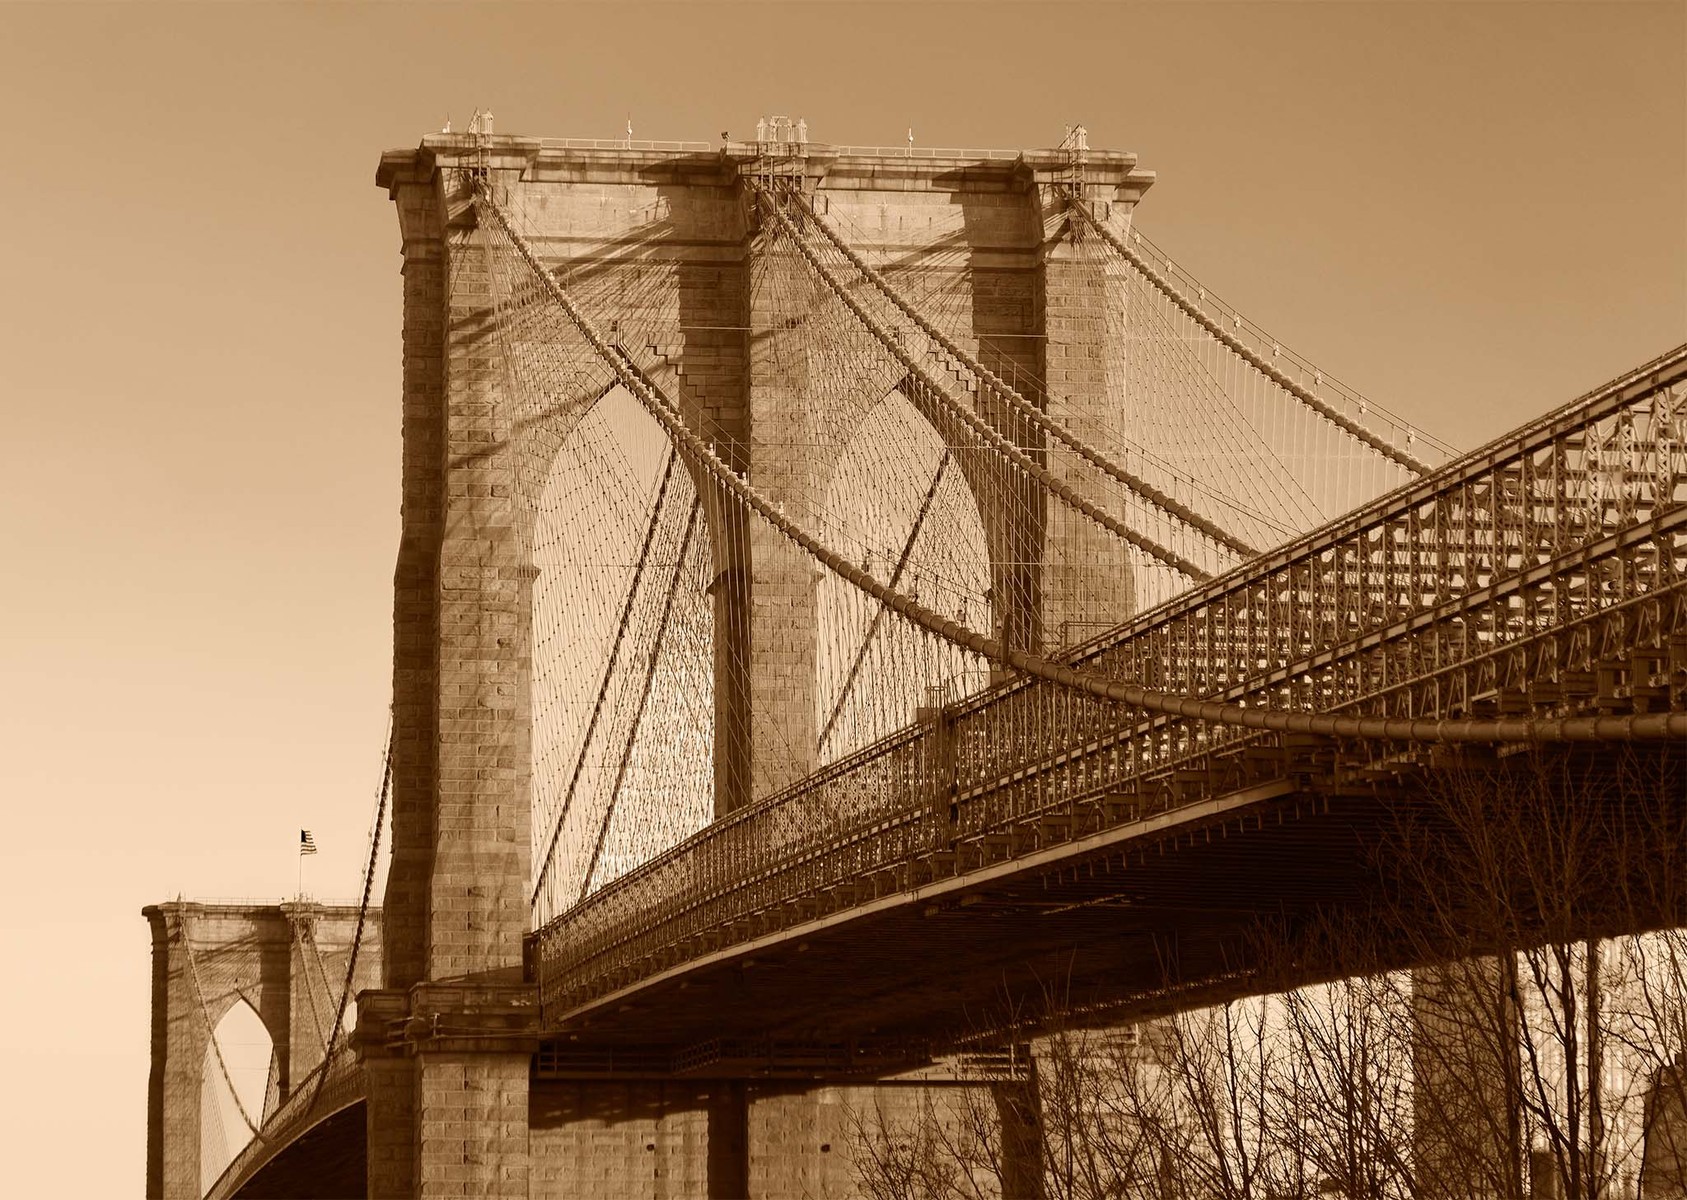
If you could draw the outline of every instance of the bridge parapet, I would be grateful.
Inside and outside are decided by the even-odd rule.
[[[1687,709],[1687,347],[1681,348],[1413,484],[1135,620],[1070,655],[1087,668],[1172,692],[1310,712],[1458,720],[1491,715],[1646,713]],[[1365,780],[1411,768],[1411,749],[1393,744],[1268,737],[1247,729],[1144,714],[1041,683],[1017,683],[978,696],[837,763],[721,822],[597,893],[532,936],[547,1022],[706,955],[1040,847],[1248,785],[1267,771],[1301,770]]]

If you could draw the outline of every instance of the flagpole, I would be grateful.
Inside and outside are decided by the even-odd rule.
[[[301,902],[304,898],[302,877],[303,873],[303,861],[306,855],[314,855],[318,852],[309,830],[301,829],[299,834],[298,853],[299,857],[298,872],[298,897]]]

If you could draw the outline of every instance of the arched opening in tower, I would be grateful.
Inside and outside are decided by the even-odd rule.
[[[659,854],[705,825],[713,810],[714,715],[712,561],[708,522],[691,473],[662,429],[627,392],[616,386],[605,393],[574,423],[556,452],[539,498],[532,537],[532,675],[533,917],[535,928],[599,887]]]
[[[991,568],[984,523],[960,461],[900,391],[892,391],[866,414],[833,466],[822,509],[826,542],[881,582],[977,632],[991,630]],[[818,582],[815,708],[818,762],[839,759],[916,720],[921,713],[981,690],[990,680],[984,661],[928,634],[830,572]]]
[[[276,1100],[279,1082],[273,1039],[255,1009],[244,998],[237,1000],[221,1018],[212,1033],[213,1044],[207,1043],[202,1066],[201,1105],[201,1183],[207,1189],[254,1136],[246,1118],[259,1125]]]

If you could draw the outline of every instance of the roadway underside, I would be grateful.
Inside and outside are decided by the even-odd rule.
[[[1370,970],[1405,966],[1478,949],[1474,927],[1510,925],[1502,940],[1537,940],[1555,931],[1580,936],[1680,923],[1687,835],[1687,756],[1680,747],[1655,747],[1632,761],[1602,747],[1553,756],[1546,769],[1530,754],[1507,760],[1461,756],[1400,783],[1318,787],[1286,780],[1203,801],[1045,851],[993,863],[731,947],[566,1013],[546,1014],[553,1031],[538,1062],[539,1075],[880,1075],[954,1049],[995,1047],[1052,1025],[1110,1023]],[[1574,872],[1589,885],[1554,914],[1538,895],[1520,894],[1490,906],[1478,890],[1461,895],[1475,851],[1492,835],[1492,853],[1575,854]]]
[[[367,1195],[366,1168],[367,1148],[365,1106],[360,1100],[317,1124],[270,1159],[235,1194],[238,1200],[353,1200]]]

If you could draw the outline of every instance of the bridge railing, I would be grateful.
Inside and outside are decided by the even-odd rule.
[[[989,161],[1016,161],[1023,156],[1023,151],[1018,150],[905,146],[892,147],[874,146],[838,145],[825,148],[840,157],[902,157],[920,159],[947,159]]]
[[[1363,509],[1130,622],[1070,655],[1088,668],[1168,691],[1304,711],[1439,718],[1638,709],[1679,703],[1687,662],[1687,346]],[[988,860],[994,840],[1015,848],[1028,828],[1037,844],[1247,785],[1268,737],[1239,727],[1154,716],[1048,684],[1016,682],[974,697],[742,810],[584,900],[534,935],[547,1019],[662,971],[835,910]],[[1399,746],[1333,748],[1360,761],[1396,756]]]
[[[689,154],[718,152],[720,145],[699,141],[662,141],[622,139],[544,138],[538,141],[542,149],[571,149],[613,151],[634,151]]]

